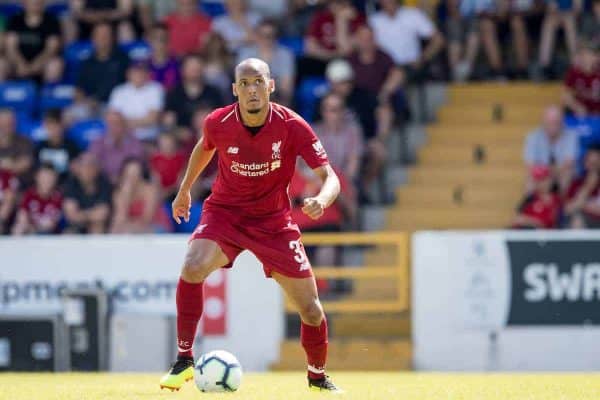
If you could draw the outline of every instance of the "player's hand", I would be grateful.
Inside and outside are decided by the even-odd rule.
[[[315,220],[319,218],[324,214],[325,204],[320,200],[314,197],[304,199],[304,205],[302,211],[311,218]]]
[[[179,224],[181,223],[181,218],[183,218],[185,222],[189,222],[190,213],[191,205],[191,195],[189,190],[184,191],[179,191],[176,197],[172,203],[172,216],[175,221]]]

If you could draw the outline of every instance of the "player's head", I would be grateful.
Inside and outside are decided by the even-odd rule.
[[[235,69],[235,81],[232,86],[234,95],[238,98],[240,108],[252,114],[258,113],[268,106],[270,95],[275,89],[274,81],[271,79],[269,67],[264,61],[256,58],[248,58],[237,65]]]

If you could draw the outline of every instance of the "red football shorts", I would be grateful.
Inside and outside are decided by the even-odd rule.
[[[192,235],[190,240],[203,238],[216,242],[231,262],[224,268],[231,268],[234,259],[244,250],[248,250],[255,254],[261,263],[266,277],[271,277],[272,270],[285,276],[295,278],[306,278],[312,276],[312,269],[301,240],[301,234],[297,225],[285,217],[269,218],[260,218],[244,217],[225,209],[212,207],[203,210],[200,223]]]

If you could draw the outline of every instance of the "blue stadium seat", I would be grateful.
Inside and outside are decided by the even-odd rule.
[[[283,37],[278,40],[279,44],[289,49],[293,52],[296,57],[304,55],[304,39],[301,37]]]
[[[67,137],[74,141],[82,150],[86,150],[92,141],[104,135],[106,127],[102,120],[91,119],[93,120],[87,120],[76,123],[71,127],[67,133]]]
[[[319,100],[328,90],[329,86],[325,78],[317,77],[304,78],[300,83],[296,93],[296,100],[300,115],[308,121],[312,121],[314,117],[314,112]]]
[[[213,18],[221,15],[226,14],[226,10],[222,1],[217,0],[217,1],[204,0],[200,0],[199,5],[199,9],[204,13],[209,16]]]
[[[19,2],[16,2],[12,3],[4,3],[0,4],[0,15],[7,19],[14,15],[19,13],[23,11],[23,7]]]
[[[173,221],[174,225],[174,231],[177,233],[192,233],[199,223],[202,212],[203,204],[200,200],[196,202],[193,202],[190,210],[190,214],[189,223],[182,220],[181,224],[177,224],[177,223]],[[171,215],[170,203],[168,206],[168,215]]]
[[[593,143],[600,143],[600,117],[590,117],[582,118],[571,116],[569,116],[564,119],[565,126],[577,134],[579,141],[579,149],[578,168],[579,172],[583,172],[583,161],[587,147]]]
[[[129,56],[130,60],[139,61],[148,60],[151,55],[151,49],[148,43],[142,40],[119,45],[121,50]]]
[[[21,118],[17,117],[17,131],[21,134],[28,137],[35,142],[39,142],[47,138],[47,133],[43,126],[42,121],[35,119],[26,118],[26,117]]]
[[[75,88],[73,85],[67,84],[59,84],[57,85],[46,85],[41,88],[40,95],[40,111],[43,112],[49,109],[63,109],[72,103],[74,98]]]
[[[66,2],[59,2],[51,4],[46,7],[46,11],[51,14],[55,16],[57,18],[61,18],[67,16],[69,12],[69,6],[68,2],[64,1]]]
[[[65,48],[64,53],[64,57],[66,65],[66,70],[65,74],[67,81],[72,82],[77,78],[79,67],[81,63],[91,56],[93,52],[93,46],[91,41],[78,41],[72,43]]]
[[[32,114],[36,105],[36,91],[34,83],[27,81],[8,81],[0,84],[0,107],[7,108],[12,108],[23,114]]]

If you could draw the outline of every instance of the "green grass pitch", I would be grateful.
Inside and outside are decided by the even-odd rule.
[[[400,372],[396,373],[355,372],[331,373],[335,380],[347,392],[339,396],[314,393],[307,390],[303,372],[283,373],[245,374],[241,389],[234,393],[216,394],[199,393],[191,381],[178,392],[160,391],[158,383],[161,374],[99,374],[95,373],[27,374],[0,373],[0,400],[141,400],[172,399],[183,400],[196,399],[293,400],[331,397],[351,400],[508,400],[512,399],[519,400],[600,400],[600,374],[456,374]]]

